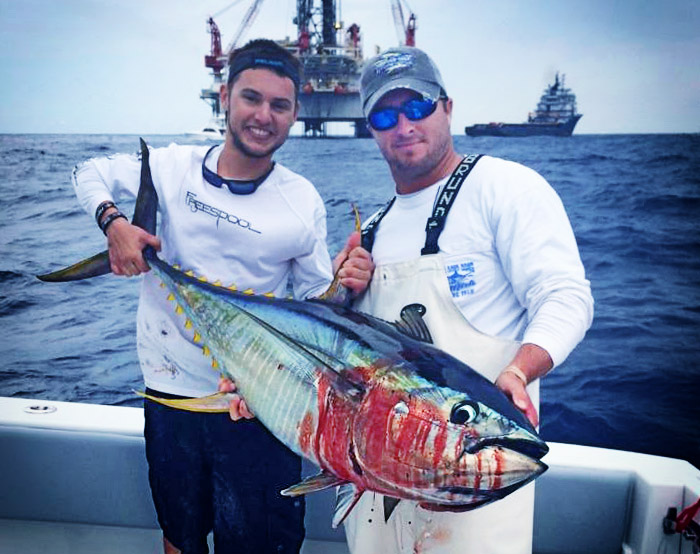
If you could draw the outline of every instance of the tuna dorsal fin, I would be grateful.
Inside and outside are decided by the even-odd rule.
[[[401,500],[396,498],[385,496],[383,497],[384,519],[385,523],[388,522],[391,515],[400,501]]]
[[[432,337],[428,328],[423,318],[427,310],[424,305],[417,303],[413,303],[403,307],[400,313],[401,319],[393,324],[398,330],[410,337],[423,342],[429,343],[433,343]]]
[[[345,483],[345,481],[328,472],[323,471],[320,473],[306,478],[299,483],[291,486],[281,491],[281,494],[285,496],[298,496],[327,489],[331,487],[341,485]]]
[[[132,223],[153,235],[156,233],[156,223],[158,199],[152,178],[149,161],[149,151],[146,142],[140,137],[141,161],[141,165],[140,184],[135,205]]]
[[[357,503],[365,490],[360,489],[355,485],[351,483],[346,483],[338,488],[336,495],[336,503],[332,523],[332,527],[335,528],[339,526],[345,519]]]

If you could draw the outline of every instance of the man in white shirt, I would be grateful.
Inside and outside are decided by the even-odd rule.
[[[425,319],[435,344],[491,379],[536,427],[538,423],[539,379],[564,360],[583,337],[592,322],[593,301],[571,226],[558,195],[539,174],[519,164],[487,156],[470,155],[463,158],[455,151],[450,132],[452,105],[437,67],[425,53],[412,47],[390,49],[366,63],[361,80],[361,99],[371,132],[388,164],[395,182],[396,197],[368,223],[363,232],[363,245],[371,252],[377,268],[367,290],[355,307],[393,322],[405,305],[419,303],[425,308]],[[523,554],[531,553],[534,492],[533,483],[494,503],[467,513],[431,512],[414,503],[402,500],[386,523],[382,516],[382,496],[366,493],[346,521],[347,540],[353,554],[426,552],[455,554],[465,552]]]
[[[116,206],[115,199],[125,194],[134,196],[138,190],[141,162],[136,156],[121,155],[90,160],[74,170],[75,193],[88,213],[94,214],[108,241],[111,269],[117,275],[134,276],[149,271],[141,252],[147,244],[159,250],[163,260],[211,281],[284,297],[290,284],[296,299],[317,296],[326,290],[333,276],[326,244],[326,213],[320,195],[309,181],[272,160],[273,153],[283,144],[297,115],[301,68],[298,59],[272,41],[256,39],[229,56],[228,81],[221,89],[221,102],[227,113],[226,142],[215,147],[174,145],[149,151],[150,167],[159,201],[160,227],[157,237],[129,223]],[[194,414],[145,401],[145,432],[150,484],[167,553],[199,554],[207,552],[207,534],[213,529],[216,553],[298,553],[303,539],[304,501],[279,496],[279,489],[300,480],[301,460],[276,439],[241,405],[244,418],[233,424],[227,414]],[[217,392],[219,378],[191,330],[174,312],[155,276],[144,274],[137,317],[137,346],[147,391],[155,397],[182,398],[205,396]],[[372,262],[354,234],[340,257],[350,256],[342,271],[344,285],[361,291],[369,279]]]

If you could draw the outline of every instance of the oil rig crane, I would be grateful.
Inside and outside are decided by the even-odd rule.
[[[405,0],[392,0],[392,13],[397,33],[397,36],[400,46],[415,46],[416,17]],[[404,17],[404,5],[408,14],[407,22]]]
[[[301,106],[298,118],[304,125],[304,134],[325,135],[327,122],[347,122],[355,125],[355,137],[369,136],[359,99],[359,80],[363,64],[363,58],[360,27],[353,23],[343,34],[344,26],[339,15],[340,0],[296,0],[297,11],[293,21],[297,27],[297,40],[276,41],[298,57],[304,69],[305,78],[300,95]],[[202,132],[212,138],[221,138],[225,133],[225,115],[221,108],[219,94],[228,55],[233,50],[258,13],[262,0],[254,0],[249,7],[233,38],[226,48],[222,48],[221,34],[214,18],[244,0],[237,0],[207,19],[207,27],[211,37],[210,51],[205,57],[205,66],[212,71],[213,81],[210,87],[202,90],[200,96],[212,107],[212,119]],[[408,21],[404,22],[403,0],[391,0],[395,24],[400,31],[399,42],[403,45],[415,45],[415,16],[407,5]]]
[[[220,103],[220,87],[223,81],[223,70],[226,66],[229,53],[238,46],[238,42],[256,18],[263,0],[254,0],[246,12],[234,36],[225,49],[222,48],[221,35],[219,28],[214,19],[241,1],[237,0],[207,19],[207,29],[211,36],[210,54],[205,55],[205,67],[212,70],[213,80],[210,87],[201,91],[200,97],[209,104],[212,110],[212,118],[208,125],[203,129],[204,133],[214,136],[225,134],[225,115],[222,111]]]

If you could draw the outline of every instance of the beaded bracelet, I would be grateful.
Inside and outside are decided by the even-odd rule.
[[[99,227],[106,236],[108,227],[117,219],[120,218],[128,219],[123,213],[119,211],[115,211],[104,218],[104,220],[100,222]]]
[[[103,215],[105,211],[111,208],[116,208],[115,202],[109,201],[103,201],[97,208],[95,214],[95,218],[98,225],[99,226]]]

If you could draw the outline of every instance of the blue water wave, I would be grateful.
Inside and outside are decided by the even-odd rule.
[[[541,173],[557,191],[567,208],[596,300],[596,317],[591,331],[566,362],[542,381],[542,435],[549,440],[602,446],[684,458],[700,467],[700,375],[697,362],[700,355],[700,135],[575,135],[568,139],[545,137],[514,139],[454,137],[461,153],[485,153],[524,163]],[[90,217],[78,208],[69,178],[74,164],[90,157],[137,151],[139,137],[119,135],[0,135],[0,324],[0,395],[136,406],[141,403],[130,391],[143,387],[134,344],[139,281],[106,276],[86,282],[48,285],[32,277],[103,250],[106,242]],[[333,254],[340,249],[353,225],[352,202],[366,219],[394,193],[390,174],[373,140],[316,140],[290,139],[277,155],[277,160],[315,182],[328,210],[328,245]],[[172,141],[187,142],[183,136],[145,137],[152,146],[163,146]]]

